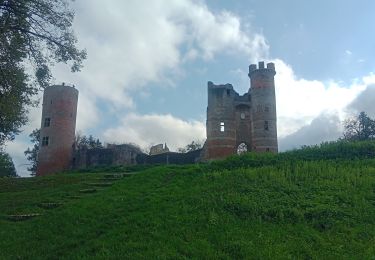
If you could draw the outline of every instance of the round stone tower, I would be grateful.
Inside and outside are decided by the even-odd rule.
[[[73,147],[75,138],[75,133],[78,97],[78,90],[72,87],[63,84],[48,87],[44,90],[42,116],[40,134],[40,147],[38,155],[37,176],[47,175],[70,169],[72,162]]]
[[[251,150],[257,152],[271,151],[272,152],[278,152],[277,131],[276,102],[274,77],[276,73],[274,63],[268,63],[266,69],[263,62],[259,62],[259,67],[255,64],[249,65],[249,72],[248,76],[250,77],[251,85],[250,91],[251,95],[252,117],[252,145]]]

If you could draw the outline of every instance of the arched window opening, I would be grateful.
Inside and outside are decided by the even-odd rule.
[[[238,146],[237,150],[237,154],[238,154],[240,155],[245,153],[248,152],[248,149],[246,144],[245,143],[242,143]]]

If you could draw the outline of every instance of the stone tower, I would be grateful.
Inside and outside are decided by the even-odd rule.
[[[47,175],[70,169],[72,163],[73,149],[75,137],[76,118],[77,112],[78,90],[72,87],[63,84],[48,87],[44,90],[42,115],[40,137],[40,147],[38,155],[37,176]]]
[[[235,152],[236,140],[236,126],[234,102],[235,98],[238,94],[233,90],[233,86],[229,84],[221,85],[215,85],[211,82],[208,82],[208,98],[207,115],[206,128],[207,140],[205,145],[206,157],[210,159],[223,158]]]
[[[251,151],[262,152],[267,151],[278,152],[277,129],[276,102],[274,77],[276,73],[274,63],[268,63],[266,69],[263,62],[259,62],[258,69],[255,63],[249,66],[249,72],[248,76],[250,77],[251,84],[250,92],[252,99],[252,146]]]
[[[222,85],[216,85],[208,81],[208,99],[206,129],[207,139],[204,148],[204,159],[208,160],[224,158],[242,150],[260,152],[267,151],[278,152],[276,121],[276,106],[274,76],[276,74],[274,63],[267,64],[267,68],[264,67],[264,62],[259,62],[259,68],[254,64],[249,66],[250,87],[247,93],[241,96],[234,90],[232,85],[228,84]]]

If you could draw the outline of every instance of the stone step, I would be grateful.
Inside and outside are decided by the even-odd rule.
[[[62,205],[62,203],[60,202],[44,202],[46,203],[42,203],[38,204],[39,207],[45,209],[51,209],[56,208]]]
[[[23,221],[39,216],[43,215],[39,213],[30,213],[28,214],[17,214],[7,215],[6,218],[11,221]]]
[[[81,199],[82,197],[83,196],[74,195],[70,195],[65,198],[72,199]]]
[[[108,187],[113,185],[113,183],[111,182],[103,182],[101,183],[88,183],[86,184],[90,186],[101,187]]]
[[[97,189],[93,189],[95,188],[91,189],[82,189],[78,191],[81,193],[93,193],[97,192]]]

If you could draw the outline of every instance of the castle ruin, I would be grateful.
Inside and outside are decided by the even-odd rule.
[[[208,81],[208,99],[206,129],[207,137],[204,149],[205,153],[204,158],[208,160],[224,158],[235,153],[245,151],[264,152],[268,151],[273,152],[278,152],[277,131],[276,105],[274,77],[276,73],[274,64],[269,62],[265,68],[264,62],[259,62],[258,67],[255,63],[249,66],[250,87],[247,93],[241,96],[234,90],[232,84],[216,85]]]
[[[38,155],[37,176],[46,175],[66,170],[99,166],[172,163],[177,164],[195,163],[199,161],[204,161],[216,159],[221,159],[233,154],[249,151],[260,152],[278,152],[276,108],[275,88],[274,77],[276,73],[274,64],[269,62],[265,68],[264,62],[259,62],[258,66],[254,64],[249,66],[250,87],[247,93],[240,95],[234,90],[232,84],[218,85],[208,82],[208,99],[206,129],[207,139],[202,149],[187,153],[178,153],[170,152],[167,146],[160,145],[154,147],[150,155],[145,154],[138,148],[127,145],[121,145],[104,148],[87,149],[76,151],[75,146],[75,133],[78,97],[78,90],[73,87],[62,85],[47,87],[44,91],[40,138],[40,147]]]

